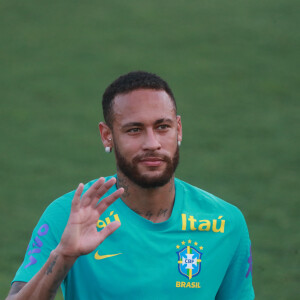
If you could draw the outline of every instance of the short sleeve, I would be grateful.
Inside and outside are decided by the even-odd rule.
[[[56,248],[60,240],[69,216],[71,201],[69,201],[68,197],[62,197],[53,202],[45,211],[34,229],[22,264],[19,268],[12,282],[18,281],[27,282],[40,270],[47,260],[52,250]]]
[[[236,250],[224,277],[216,298],[218,300],[252,300],[255,298],[254,293],[252,282],[252,260],[251,243],[246,223],[244,218],[240,212],[239,222],[237,225],[240,230],[240,240]]]

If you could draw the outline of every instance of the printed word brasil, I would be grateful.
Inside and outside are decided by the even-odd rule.
[[[184,282],[176,281],[176,287],[179,288],[201,288],[200,283],[198,282]]]

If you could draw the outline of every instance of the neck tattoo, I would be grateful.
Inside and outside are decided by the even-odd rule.
[[[129,189],[129,187],[126,181],[126,179],[122,178],[121,179],[118,175],[116,185],[117,189],[122,188],[120,187],[124,188],[124,193],[122,194],[122,198],[126,198],[130,196]]]

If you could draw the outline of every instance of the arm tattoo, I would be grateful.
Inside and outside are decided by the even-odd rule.
[[[10,296],[11,295],[17,294],[26,284],[26,282],[17,281],[13,283],[8,295]]]
[[[64,266],[64,267],[60,269],[55,277],[54,281],[51,287],[50,288],[48,296],[50,300],[55,299],[56,294],[59,287],[61,283],[64,279],[69,271],[69,267],[68,266]],[[13,283],[8,295],[9,296],[11,296],[17,294],[27,283],[25,282],[17,281]],[[44,275],[48,275],[52,273],[53,269],[56,264],[58,256],[55,256],[53,260],[49,265]]]
[[[46,275],[48,275],[52,273],[53,268],[55,265],[57,260],[57,256],[55,256],[54,259],[50,264],[46,271]]]
[[[53,286],[50,290],[50,300],[55,299],[56,294],[59,287],[62,282],[66,276],[68,272],[69,268],[65,266],[64,268],[59,270],[56,278],[53,284]],[[56,263],[56,256],[54,262]]]

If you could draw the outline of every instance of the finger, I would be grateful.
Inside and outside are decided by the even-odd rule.
[[[89,205],[95,194],[100,187],[104,184],[105,180],[106,179],[102,177],[100,178],[92,184],[90,188],[85,192],[82,198],[81,203],[82,206],[86,206]]]
[[[84,188],[84,184],[82,183],[80,183],[77,188],[74,195],[71,206],[71,211],[75,212],[79,210],[80,206],[80,198]]]
[[[91,204],[95,206],[96,206],[100,198],[107,193],[108,190],[116,183],[116,179],[114,177],[112,178],[99,187],[97,191],[93,194],[92,202]]]
[[[106,197],[100,201],[100,202],[96,207],[100,215],[102,215],[105,210],[116,200],[124,193],[124,188],[119,188],[119,189],[107,197]]]
[[[98,239],[99,245],[109,236],[118,229],[121,225],[122,224],[118,221],[114,221],[110,223],[107,226],[99,232]]]

